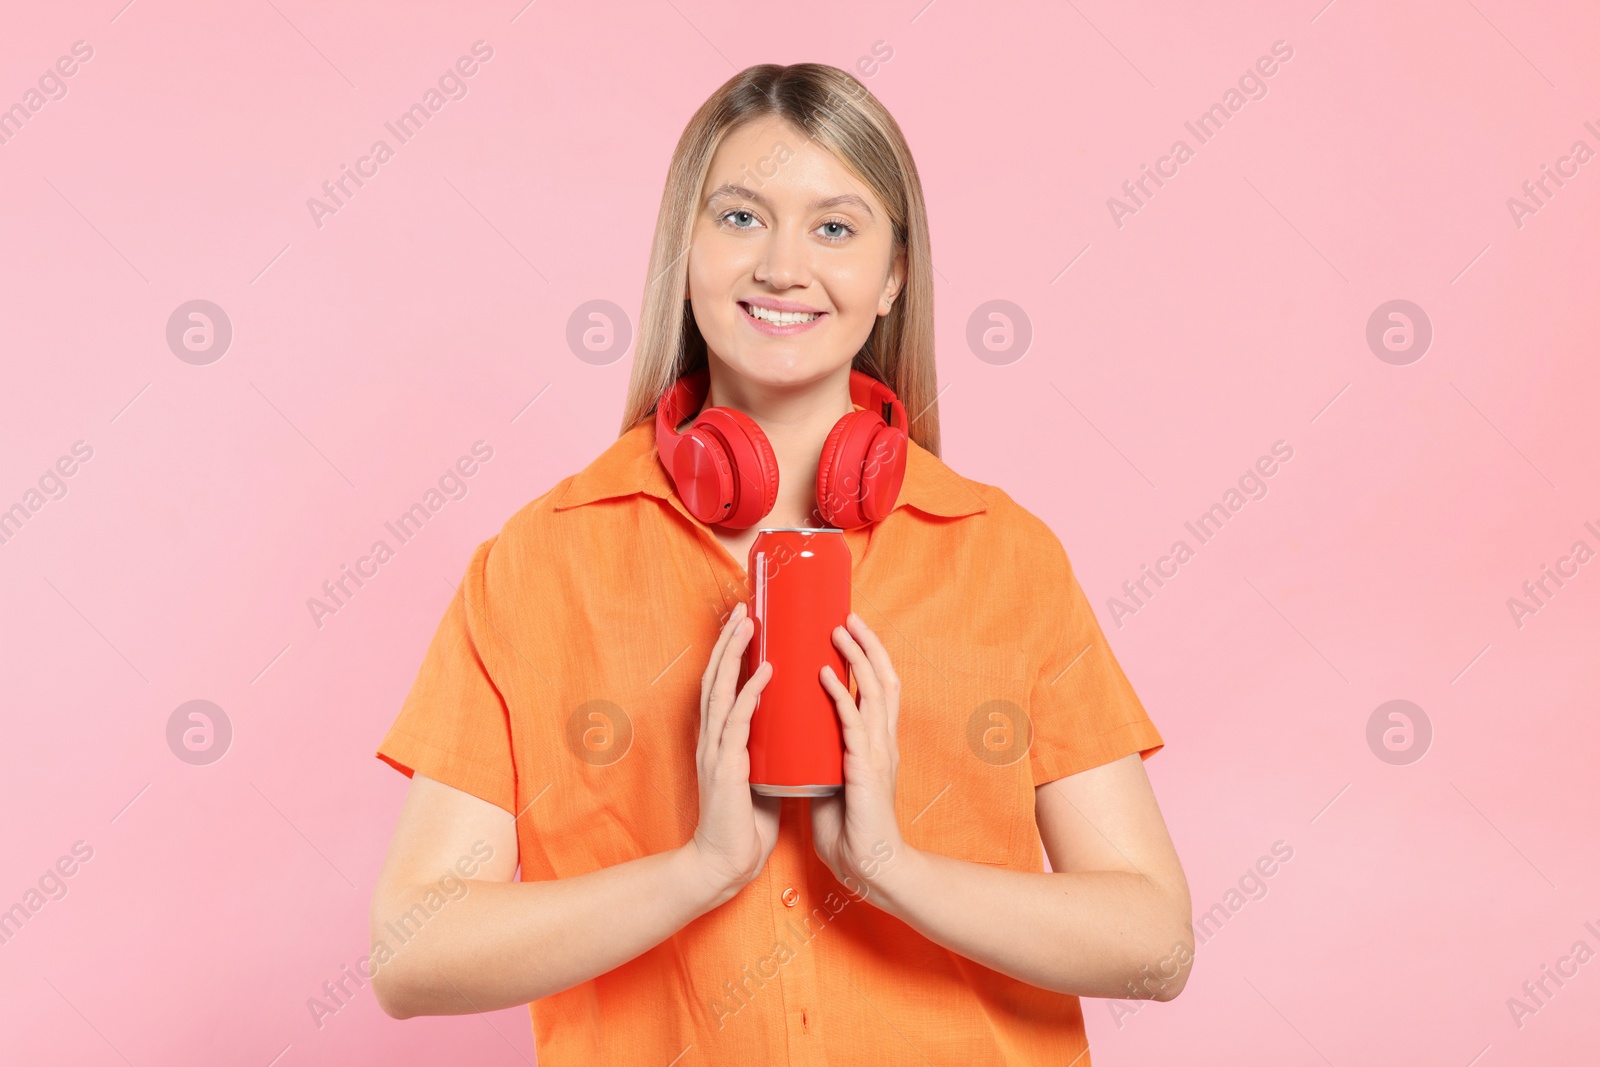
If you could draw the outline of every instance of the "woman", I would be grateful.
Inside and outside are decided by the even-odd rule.
[[[622,435],[595,462],[526,506],[477,549],[398,718],[376,754],[413,778],[371,908],[376,997],[392,1017],[486,1011],[529,1002],[541,1064],[991,1063],[1089,1064],[1078,996],[1172,999],[1185,984],[1193,947],[1187,886],[1141,763],[1163,743],[1111,653],[1056,535],[999,489],[961,478],[939,460],[928,230],[917,171],[897,124],[856,80],[831,66],[754,66],[731,79],[697,112],[677,146],[662,199]],[[845,520],[856,612],[834,635],[856,685],[821,672],[845,730],[845,789],[826,799],[759,797],[749,789],[748,724],[771,665],[738,680],[747,641],[745,555],[759,527],[833,524],[862,479],[901,478],[887,514]],[[771,442],[765,461],[747,444],[724,510],[684,496],[658,451],[701,406],[733,436]],[[818,471],[837,423],[868,406],[867,379],[886,384],[903,408],[880,433],[909,428],[894,471],[850,470],[819,493]]]

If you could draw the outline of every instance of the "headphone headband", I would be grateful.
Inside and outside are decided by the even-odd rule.
[[[691,405],[697,410],[703,403],[709,388],[709,368],[702,368],[696,372],[679,378],[658,401],[656,415],[656,431],[657,451],[669,471],[673,470],[673,458],[680,435],[677,428],[688,416],[688,409]]]
[[[701,409],[709,392],[709,366],[703,366],[697,370],[681,377],[666,392],[657,405],[657,422],[658,444],[665,444],[658,450],[670,468],[672,450],[679,435],[678,426]],[[908,421],[904,409],[894,392],[884,383],[852,367],[849,384],[851,399],[855,405],[868,410],[875,410],[887,425],[909,435]]]
[[[677,379],[658,401],[655,415],[657,452],[685,506],[701,521],[743,530],[770,512],[777,496],[778,461],[765,435],[753,418],[731,407],[703,407],[711,384],[708,364]],[[848,528],[883,519],[894,506],[905,474],[909,423],[902,405],[891,387],[852,367],[849,377],[850,398],[857,408],[837,420],[823,446],[817,470],[817,502],[826,525]],[[693,425],[680,433],[677,426],[693,416]]]
[[[909,435],[909,427],[905,412],[895,393],[884,383],[860,371],[852,369],[850,379],[852,401],[863,408],[870,410],[877,404],[879,415],[887,425]]]

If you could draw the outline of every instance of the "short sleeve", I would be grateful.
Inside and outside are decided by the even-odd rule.
[[[1042,665],[1030,692],[1030,716],[1033,732],[1030,756],[1035,786],[1102,765],[1136,752],[1146,759],[1164,744],[1112,651],[1058,539],[1050,532],[1038,588],[1045,641]]]
[[[497,538],[490,538],[475,549],[462,583],[451,600],[425,654],[416,677],[398,715],[374,755],[410,777],[417,772],[471,794],[514,814],[516,781],[508,707],[483,657],[485,635],[494,633],[487,612],[486,577],[490,552]]]

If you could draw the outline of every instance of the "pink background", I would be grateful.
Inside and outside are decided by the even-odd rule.
[[[1550,1064],[1593,1054],[1600,962],[1590,962],[1519,1029],[1505,1002],[1600,923],[1594,768],[1600,562],[1591,561],[1519,629],[1505,602],[1600,523],[1595,297],[1600,160],[1591,160],[1519,228],[1505,202],[1580,139],[1600,150],[1599,20],[1586,4],[1332,2],[1187,5],[824,4],[780,14],[733,3],[354,5],[109,1],[15,6],[0,37],[0,106],[16,102],[80,39],[94,54],[0,151],[6,381],[0,416],[0,507],[16,503],[80,439],[94,454],[0,552],[6,754],[0,908],[16,902],[80,839],[94,855],[0,952],[0,1025],[11,1063],[527,1063],[534,1055],[526,1012],[390,1021],[366,991],[318,1028],[305,1002],[367,951],[367,901],[407,782],[374,758],[474,544],[614,439],[632,351],[602,366],[577,358],[565,338],[575,308],[604,298],[636,317],[663,172],[692,109],[737,69],[761,62],[886,60],[858,72],[905,128],[924,179],[934,236],[946,462],[1009,493],[1052,524],[1168,747],[1148,764],[1201,914],[1281,840],[1294,855],[1203,947],[1183,997],[1117,1018],[1109,1001],[1084,1001],[1096,1063]],[[316,627],[305,604],[480,439],[494,457],[345,607]],[[1107,602],[1280,439],[1294,458],[1135,615],[1115,625]],[[454,99],[319,229],[305,206],[453,63],[481,39],[495,50]],[[202,767],[175,759],[164,732],[175,707],[196,698],[221,705],[235,732],[224,759]],[[1434,728],[1424,759],[1390,766],[1367,747],[1368,716],[1392,698],[1419,704]],[[1368,316],[1393,298],[1424,308],[1435,337],[1421,360],[1392,366],[1366,345]],[[220,361],[191,366],[166,345],[168,316],[194,298],[222,306],[234,336]],[[1034,334],[1021,359],[981,361],[965,340],[973,312],[996,298],[1020,306]],[[1294,54],[1207,145],[1183,130],[1280,39]],[[1181,136],[1196,154],[1119,229],[1106,203]]]

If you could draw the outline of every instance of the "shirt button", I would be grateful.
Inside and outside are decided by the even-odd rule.
[[[792,886],[785,889],[781,895],[781,899],[785,905],[792,908],[797,904],[799,897],[798,893]]]

